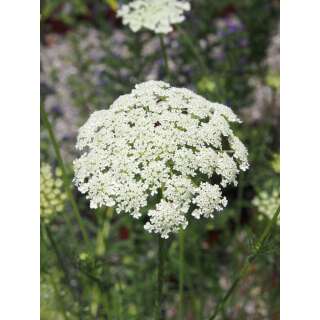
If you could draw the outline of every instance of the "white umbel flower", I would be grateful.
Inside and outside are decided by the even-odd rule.
[[[131,2],[127,5],[123,5],[117,12],[117,16],[123,18],[123,24],[129,26],[133,32],[136,32],[143,28],[153,31],[159,34],[165,34],[172,31],[172,25],[184,21],[185,18],[183,13],[190,10],[190,3],[186,1],[174,0],[136,0]]]
[[[162,237],[167,238],[169,234],[187,226],[188,218],[192,213],[196,218],[205,217],[213,217],[214,213],[222,210],[227,204],[227,200],[222,194],[223,188],[230,184],[236,184],[239,171],[248,169],[247,150],[233,132],[229,123],[240,121],[230,108],[220,104],[211,102],[185,88],[175,88],[162,81],[148,81],[135,86],[131,93],[121,96],[106,110],[94,112],[79,131],[77,147],[82,152],[82,156],[74,162],[75,176],[74,181],[81,192],[86,194],[92,208],[104,206],[115,207],[118,213],[127,212],[137,219],[146,211],[150,219],[145,225],[145,229],[151,232],[160,233]]]
[[[259,210],[257,211],[271,220],[273,216],[276,211],[280,205],[280,191],[278,187],[276,187],[272,190],[266,191],[260,191],[257,195],[253,200],[252,202],[254,206]],[[261,214],[258,218],[262,218]],[[279,226],[279,218],[277,222]]]

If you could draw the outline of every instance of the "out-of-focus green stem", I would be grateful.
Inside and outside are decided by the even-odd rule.
[[[64,319],[67,320],[68,318],[65,305],[64,306],[64,302],[59,292],[59,290],[55,282],[55,280],[52,274],[53,273],[49,273],[49,278],[50,276],[51,283],[53,287],[56,298],[58,301],[59,302],[62,313]]]
[[[158,284],[157,291],[156,308],[156,312],[155,319],[158,320],[164,320],[165,318],[165,313],[163,309],[163,293],[164,273],[164,269],[165,251],[165,247],[164,238],[163,240],[159,234],[158,239]]]
[[[61,155],[60,148],[59,144],[56,138],[46,112],[43,102],[40,103],[41,112],[41,116],[44,124],[48,132],[50,140],[52,144],[60,167],[62,171],[63,183],[69,200],[71,204],[74,215],[78,223],[84,240],[89,247],[89,238],[81,218],[78,207],[74,198],[70,185],[68,174]]]
[[[239,227],[241,222],[242,207],[243,205],[242,201],[244,188],[244,176],[243,172],[240,172],[239,177],[238,189],[237,198],[237,204],[238,222],[237,227]]]
[[[209,69],[203,58],[201,53],[196,45],[194,45],[194,41],[190,35],[182,28],[178,25],[176,25],[177,30],[178,30],[182,37],[184,41],[188,46],[192,52],[200,67],[202,74],[207,77],[210,78],[212,73]],[[216,94],[214,97],[221,99],[223,97],[220,86],[216,86]],[[210,93],[210,97],[213,98],[212,93]]]
[[[113,208],[111,207],[106,208],[108,209],[98,209],[96,213],[98,220],[99,225],[97,234],[96,239],[96,246],[95,251],[98,256],[102,256],[106,254],[106,248],[108,244],[107,242],[109,238],[110,228],[110,223],[112,216],[113,212]]]
[[[197,60],[200,66],[201,70],[205,75],[209,75],[209,71],[198,49],[194,44],[193,41],[189,35],[178,25],[176,25],[177,30],[179,31],[183,38],[185,42],[189,47],[193,54]]]
[[[109,233],[110,223],[113,213],[114,209],[111,207],[106,208],[108,209],[102,211],[102,218],[98,220],[99,222],[99,229],[96,242],[97,246],[96,251],[97,256],[107,255],[107,247],[106,243],[109,237]],[[108,303],[104,302],[104,305],[108,311],[111,317],[114,311],[113,299],[113,295],[116,295],[116,310],[118,313],[118,318],[121,319],[120,314],[122,315],[121,305],[118,300],[119,294],[116,287],[113,291],[107,282],[106,284],[103,284],[104,288],[102,288],[100,284],[99,288],[100,292],[106,295]],[[106,265],[106,272],[109,283],[110,282],[111,276],[110,268],[108,262]],[[107,256],[105,261],[108,261]]]
[[[184,267],[184,248],[185,236],[185,232],[182,228],[179,233],[179,320],[183,320],[184,318],[184,276],[185,272]]]
[[[218,304],[213,315],[208,320],[214,320],[217,316],[223,309],[225,304],[228,300],[238,285],[241,279],[247,275],[249,270],[252,263],[261,252],[264,246],[272,231],[272,227],[276,224],[280,211],[280,206],[274,214],[272,218],[264,230],[261,236],[256,243],[254,247],[253,253],[249,256],[247,258],[243,266],[233,282],[231,286],[225,295],[222,299]]]
[[[41,239],[46,242],[47,239],[49,240],[49,244],[53,250],[56,256],[59,265],[61,269],[64,274],[65,280],[66,278],[67,288],[69,289],[70,293],[74,299],[79,301],[79,298],[76,293],[73,289],[71,285],[70,279],[69,272],[64,263],[61,253],[52,233],[49,225],[44,223],[41,223],[41,231],[45,233],[46,235],[46,240],[41,232]],[[53,279],[52,275],[50,279]],[[63,301],[60,302],[63,303]]]
[[[54,251],[57,258],[59,264],[61,268],[65,275],[67,281],[69,284],[69,275],[67,269],[66,269],[64,264],[63,259],[59,250],[52,235],[50,228],[48,225],[44,225],[44,228],[50,243],[53,250]]]
[[[171,76],[169,67],[167,51],[164,43],[164,39],[162,34],[159,35],[161,48],[164,62],[165,67],[166,75],[170,81],[171,77]]]
[[[64,274],[65,278],[71,293],[74,297],[74,293],[71,287],[70,286],[70,280],[69,273],[66,267],[65,266],[62,256],[59,249],[51,232],[49,225],[45,224],[41,224],[42,228],[45,232],[48,240],[49,240],[50,245],[53,250],[55,254],[59,265],[61,269]]]

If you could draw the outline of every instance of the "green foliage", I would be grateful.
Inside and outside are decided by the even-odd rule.
[[[41,92],[45,108],[61,154],[61,160],[57,155],[45,122],[41,121],[41,160],[57,166],[63,160],[65,171],[64,183],[68,183],[68,201],[62,213],[53,217],[47,225],[41,225],[41,319],[96,319],[129,320],[153,319],[156,295],[157,239],[143,230],[143,224],[127,216],[102,209],[96,210],[89,209],[87,199],[72,187],[72,161],[75,156],[74,144],[77,128],[86,121],[91,111],[107,108],[119,95],[129,92],[136,83],[149,79],[165,79],[165,71],[159,39],[149,32],[133,33],[116,19],[113,11],[118,1],[46,0],[42,2],[42,83]],[[265,63],[272,36],[276,31],[279,13],[277,3],[265,0],[195,0],[185,23],[163,39],[168,53],[172,85],[188,87],[211,100],[227,104],[239,114],[254,102],[256,93],[251,80],[256,78],[268,87],[276,97],[279,93],[279,73]],[[257,241],[271,219],[264,215],[262,219],[252,200],[261,192],[268,192],[279,187],[280,159],[279,154],[278,123],[268,112],[257,119],[244,118],[245,123],[237,133],[248,147],[251,169],[240,177],[239,186],[227,189],[229,205],[220,215],[211,220],[193,220],[184,234],[184,248],[183,319],[208,319],[217,303],[222,300],[232,283],[234,277],[254,251]],[[272,227],[273,235],[248,267],[245,274],[216,319],[279,319],[279,225]],[[179,273],[181,269],[178,237],[171,237],[166,243],[166,257],[164,269],[164,304],[167,319],[179,319]],[[81,221],[89,239],[89,246],[84,242],[72,198],[79,210]],[[63,31],[56,28],[57,24],[67,26]]]

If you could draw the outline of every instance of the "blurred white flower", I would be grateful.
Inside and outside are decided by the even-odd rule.
[[[150,232],[160,233],[163,238],[167,238],[169,233],[187,227],[187,217],[191,212],[196,218],[205,217],[213,217],[214,212],[222,210],[227,204],[227,200],[222,194],[222,188],[230,184],[236,184],[239,171],[244,171],[249,167],[247,159],[247,150],[233,132],[229,124],[240,121],[230,108],[220,104],[211,102],[185,88],[175,88],[162,81],[148,81],[137,85],[131,93],[121,96],[106,110],[94,112],[86,123],[80,128],[76,147],[82,152],[82,156],[74,162],[75,176],[74,181],[80,192],[87,194],[92,209],[103,206],[115,207],[118,212],[126,212],[138,219],[147,209],[150,220],[144,227]],[[213,176],[217,182],[213,183]]]
[[[274,172],[279,174],[280,172],[280,155],[279,153],[275,153],[273,156],[273,158],[271,162],[271,165],[274,171]]]
[[[117,12],[117,16],[123,18],[123,24],[129,26],[133,32],[136,32],[143,28],[151,30],[156,33],[165,34],[172,31],[172,25],[184,21],[185,18],[183,13],[190,10],[190,4],[188,1],[172,0],[136,0],[131,2],[127,5],[123,5]]]
[[[49,222],[52,217],[56,214],[62,212],[64,208],[66,199],[66,193],[62,190],[63,182],[61,178],[61,169],[57,168],[53,176],[52,170],[49,164],[43,163],[40,169],[40,215],[44,222]]]
[[[257,211],[263,215],[264,215],[270,219],[271,219],[278,208],[280,204],[280,193],[278,188],[274,188],[271,192],[266,191],[262,191],[258,193],[258,195],[254,198],[252,202],[254,206],[259,210]],[[279,221],[278,219],[278,223],[279,225]],[[262,217],[261,215],[260,218]]]

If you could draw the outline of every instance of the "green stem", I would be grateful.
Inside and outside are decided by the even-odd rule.
[[[164,38],[162,34],[159,35],[161,48],[164,62],[166,75],[170,81],[171,76],[170,75],[170,71],[169,67],[167,51],[164,42]]]
[[[209,75],[209,71],[197,47],[193,44],[193,40],[191,38],[180,26],[176,25],[176,27],[179,31],[181,35],[182,35],[185,42],[189,47],[193,54],[197,60],[200,66],[202,73],[206,74],[204,75]]]
[[[54,290],[54,295],[55,293],[56,299],[57,299],[61,309],[62,313],[64,319],[67,320],[68,318],[65,305],[63,300],[59,292],[59,290],[55,282],[55,280],[52,274],[53,273],[49,273],[50,280]]]
[[[179,319],[182,320],[184,319],[184,308],[183,310],[184,302],[184,244],[185,232],[182,228],[179,233]]]
[[[272,228],[276,223],[280,212],[280,206],[274,214],[272,220],[268,224],[264,230],[261,236],[257,242],[254,247],[253,253],[249,256],[247,258],[243,266],[233,282],[231,286],[225,295],[222,299],[218,304],[213,315],[208,320],[214,320],[219,313],[223,310],[225,304],[228,300],[238,285],[241,279],[247,275],[249,270],[252,263],[261,252],[267,240],[271,234]]]
[[[67,285],[66,287],[69,289],[70,293],[74,299],[79,301],[79,298],[76,293],[71,286],[71,283],[69,274],[68,270],[65,265],[60,251],[54,238],[51,232],[49,225],[41,223],[42,229],[41,227],[41,231],[45,231],[47,237],[46,237],[49,241],[50,245],[54,252],[56,256],[59,265],[64,275]]]
[[[115,287],[113,291],[114,294],[116,299],[116,309],[117,319],[122,320],[120,319],[127,318],[123,316],[123,307],[122,309],[123,303],[123,299],[124,293],[123,291],[121,279],[118,277],[117,276],[117,281],[115,285]]]
[[[46,110],[42,101],[40,105],[41,111],[41,115],[44,124],[47,130],[57,158],[60,167],[62,171],[63,183],[69,200],[71,204],[73,213],[79,225],[83,238],[88,247],[89,245],[89,240],[88,235],[85,229],[80,215],[79,210],[73,195],[70,185],[70,183],[67,171],[61,156],[59,143],[58,142],[53,131],[51,124],[50,124]]]
[[[211,77],[211,73],[212,73],[208,68],[206,63],[197,47],[197,46],[194,45],[194,41],[190,35],[178,25],[176,25],[177,30],[179,31],[182,36],[185,43],[186,43],[193,54],[196,60],[198,61],[202,74],[209,78]],[[211,92],[209,95],[209,98],[216,98],[221,99],[223,96],[220,86],[216,85],[216,93],[214,96]]]
[[[165,255],[164,257],[165,251],[165,247],[164,238],[163,240],[159,234],[158,239],[158,286],[157,290],[156,311],[156,320],[164,320],[165,318],[163,307],[163,292],[164,272],[164,261]]]
[[[237,200],[237,207],[238,217],[237,222],[238,220],[237,227],[241,226],[240,225],[241,221],[242,208],[243,204],[242,202],[244,187],[244,176],[243,172],[240,172],[239,177],[238,189]]]
[[[49,240],[51,246],[57,258],[59,264],[61,268],[65,275],[66,280],[68,284],[70,283],[69,280],[69,274],[64,264],[64,262],[62,256],[54,239],[51,232],[50,227],[46,224],[45,223],[44,228],[46,233]]]

